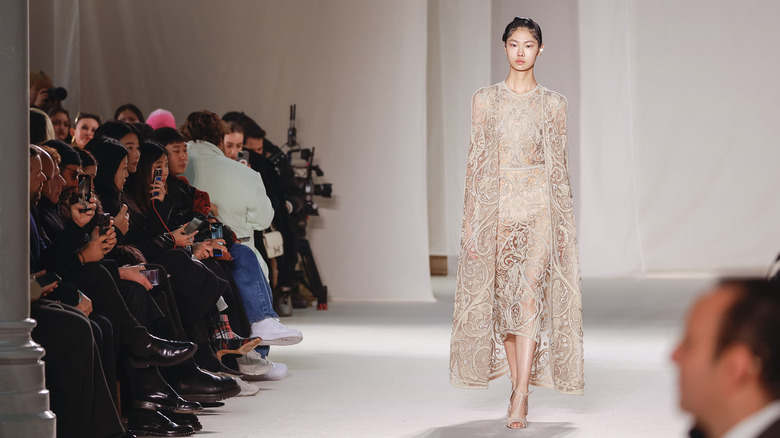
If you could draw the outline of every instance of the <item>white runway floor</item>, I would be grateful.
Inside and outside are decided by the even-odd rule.
[[[412,438],[509,437],[685,437],[689,420],[677,410],[676,374],[669,357],[680,332],[684,314],[695,295],[707,287],[710,281],[697,279],[587,279],[583,282],[586,379],[585,396],[564,396],[548,389],[534,388],[530,400],[529,428],[520,432],[504,428],[504,419],[511,385],[506,377],[493,381],[489,390],[463,390],[448,385],[448,351],[455,278],[433,277],[437,303],[378,303],[334,302],[326,312],[313,309],[296,310],[294,317],[282,319],[286,325],[303,330],[305,340],[296,346],[272,348],[271,360],[287,363],[291,371],[287,379],[277,382],[260,382],[262,390],[257,396],[228,399],[224,408],[212,409],[200,417],[205,430],[195,435],[213,437],[408,437]]]

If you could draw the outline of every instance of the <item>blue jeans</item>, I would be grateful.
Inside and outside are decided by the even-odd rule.
[[[262,270],[255,254],[248,246],[237,243],[230,247],[230,253],[233,258],[231,273],[240,293],[250,324],[269,318],[278,318],[277,314],[273,309],[273,297],[271,288]],[[269,347],[263,346],[256,349],[264,358],[267,354]]]

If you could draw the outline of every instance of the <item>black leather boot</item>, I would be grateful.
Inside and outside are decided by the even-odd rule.
[[[132,395],[134,407],[147,410],[161,410],[185,413],[191,413],[204,410],[198,402],[192,402],[182,399],[166,382],[155,367],[141,368],[135,368],[127,365],[126,369]]]
[[[195,353],[197,349],[196,345],[190,342],[172,341],[158,338],[150,334],[129,345],[128,354],[131,365],[138,368],[147,367],[151,365],[156,366],[170,366],[178,364],[192,357]]]
[[[189,436],[194,433],[194,428],[190,425],[181,425],[176,423],[160,412],[151,410],[134,410],[130,415],[128,419],[128,432],[141,436],[154,435],[152,436],[174,437]]]
[[[202,425],[195,414],[178,413],[170,412],[166,412],[163,414],[176,424],[184,426],[190,426],[196,431],[202,430]]]
[[[169,377],[170,386],[185,400],[196,402],[212,402],[222,400],[236,395],[240,392],[240,388],[237,382],[233,378],[218,376],[199,369],[193,360],[188,360],[166,373]]]

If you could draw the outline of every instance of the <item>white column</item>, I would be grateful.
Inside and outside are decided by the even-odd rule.
[[[0,93],[3,103],[0,107],[0,150],[4,156],[0,163],[0,202],[3,224],[0,228],[0,321],[0,437],[55,437],[55,418],[49,407],[48,393],[44,385],[43,349],[31,341],[30,333],[36,322],[29,318],[29,218],[29,190],[28,109],[29,105],[28,64],[28,0],[12,0],[3,2],[3,12],[0,17]]]

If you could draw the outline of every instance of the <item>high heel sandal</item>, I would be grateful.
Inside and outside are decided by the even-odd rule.
[[[262,340],[261,338],[242,338],[238,339],[218,339],[214,342],[218,345],[218,350],[216,353],[217,358],[221,360],[223,356],[227,354],[244,355],[253,350],[258,346],[259,346]]]
[[[510,405],[508,411],[508,417],[507,421],[506,426],[511,429],[522,429],[527,428],[528,424],[527,420],[528,406],[528,397],[531,392],[525,393],[521,393],[514,389],[510,398]],[[525,406],[525,415],[522,417],[517,416],[513,417],[512,406],[516,395],[520,397],[520,401],[518,402],[518,406]],[[521,424],[520,427],[512,426],[517,423]],[[514,415],[518,415],[516,410]]]
[[[220,318],[214,330],[212,344],[216,351],[216,357],[221,361],[222,357],[227,354],[244,355],[250,351],[254,350],[263,340],[258,337],[243,338],[236,334],[232,329],[229,322],[228,316],[224,314],[219,314]]]

